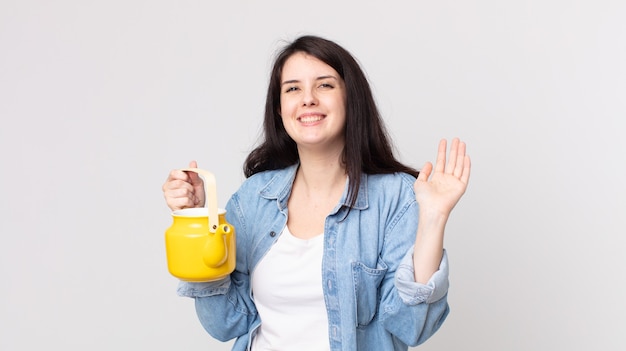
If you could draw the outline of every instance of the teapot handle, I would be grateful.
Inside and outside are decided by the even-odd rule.
[[[205,187],[205,194],[206,202],[208,209],[208,213],[209,231],[215,234],[218,227],[219,220],[218,215],[218,209],[216,189],[216,180],[214,174],[208,171],[196,168],[186,168],[181,171],[187,171],[196,173],[203,178]]]

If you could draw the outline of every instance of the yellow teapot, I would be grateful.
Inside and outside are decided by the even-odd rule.
[[[236,263],[236,236],[234,227],[227,223],[225,217],[226,211],[218,208],[217,202],[215,178],[213,174],[207,171],[195,168],[187,168],[182,171],[196,172],[204,181],[207,207],[201,208],[187,208],[172,212],[173,223],[165,232],[166,253],[169,273],[183,281],[196,282],[204,282],[218,280],[227,276],[234,270]]]

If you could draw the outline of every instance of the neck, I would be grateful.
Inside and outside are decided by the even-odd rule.
[[[300,165],[296,177],[296,181],[307,190],[307,193],[316,193],[321,196],[335,194],[339,188],[343,191],[347,175],[345,167],[341,160],[341,151],[337,151],[333,153],[312,153],[300,151],[299,155],[300,159]]]

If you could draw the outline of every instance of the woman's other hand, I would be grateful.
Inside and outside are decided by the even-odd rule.
[[[193,172],[187,172],[179,170],[172,170],[162,188],[165,199],[168,207],[173,211],[185,208],[203,207],[205,203],[204,183],[197,173]],[[189,164],[189,168],[197,168],[197,162],[192,160]]]

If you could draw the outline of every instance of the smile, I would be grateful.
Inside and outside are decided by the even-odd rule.
[[[321,120],[325,117],[323,115],[315,114],[311,114],[309,115],[303,115],[299,117],[298,118],[299,121],[303,123],[313,123]]]

